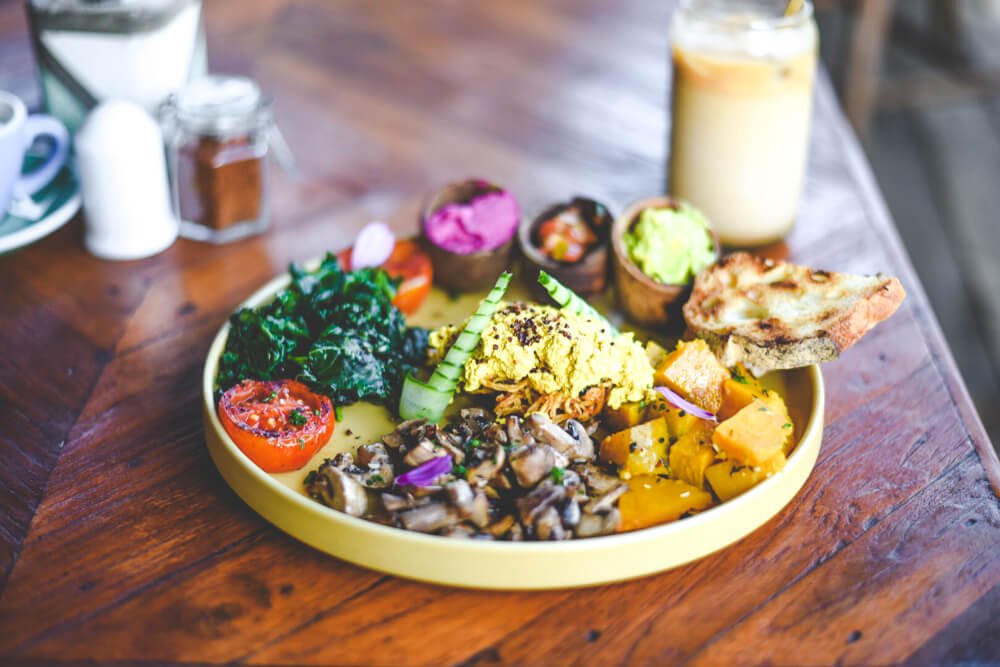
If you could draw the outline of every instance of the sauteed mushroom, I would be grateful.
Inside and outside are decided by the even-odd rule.
[[[333,465],[332,461],[328,460],[306,479],[309,495],[332,508],[353,516],[363,516],[368,508],[368,500],[366,491],[362,485],[343,470]]]
[[[327,461],[307,478],[308,493],[319,501],[356,516],[363,516],[411,530],[459,538],[556,540],[613,533],[621,523],[616,504],[628,487],[597,464],[590,427],[573,419],[561,426],[543,415],[511,416],[498,423],[491,412],[478,408],[465,408],[444,427],[414,419],[403,423],[378,441],[358,447],[356,454],[342,453]],[[440,468],[443,456],[450,457],[452,469]],[[416,469],[426,465],[435,466],[421,477]],[[369,497],[365,487],[382,491]],[[399,476],[405,472],[405,483],[399,484]]]

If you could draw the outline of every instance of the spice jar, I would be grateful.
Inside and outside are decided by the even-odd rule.
[[[263,95],[256,83],[245,77],[210,75],[193,81],[166,102],[161,111],[170,169],[174,209],[180,221],[180,234],[188,238],[219,243],[229,242],[263,231],[269,222],[266,160],[269,144],[275,131],[270,99]]]

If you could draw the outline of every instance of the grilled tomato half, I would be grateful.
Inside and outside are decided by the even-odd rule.
[[[225,391],[219,402],[219,416],[224,428],[242,452],[265,472],[272,473],[292,471],[303,467],[326,442],[333,433],[335,425],[335,412],[330,399],[312,391],[302,383],[293,380],[263,381],[247,380]]]

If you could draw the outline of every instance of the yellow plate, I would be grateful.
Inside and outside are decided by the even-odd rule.
[[[766,522],[790,502],[812,472],[821,444],[823,427],[824,387],[818,366],[770,375],[765,381],[785,396],[799,440],[784,469],[739,497],[691,517],[663,525],[611,536],[556,542],[496,542],[445,538],[406,531],[355,518],[324,506],[305,495],[303,479],[322,459],[378,439],[393,428],[386,409],[364,403],[347,407],[329,443],[300,471],[272,475],[262,471],[237,448],[219,422],[213,397],[214,381],[228,331],[228,323],[218,332],[209,351],[203,372],[203,404],[205,435],[211,457],[226,482],[253,509],[271,523],[301,541],[344,560],[389,574],[446,585],[495,589],[544,589],[593,585],[643,576],[685,564],[736,542]],[[454,299],[435,288],[411,323],[429,327],[460,322],[472,312],[482,295],[468,295]],[[247,300],[242,306],[255,307],[267,302],[290,281],[287,275],[272,280]],[[513,286],[509,298],[531,298],[522,286]]]

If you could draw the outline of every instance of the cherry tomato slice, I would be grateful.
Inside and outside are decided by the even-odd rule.
[[[247,380],[226,391],[219,401],[219,416],[224,428],[242,452],[267,473],[287,472],[303,467],[321,447],[327,443],[335,428],[335,415],[331,399],[313,392],[303,384],[294,380],[264,381]]]
[[[391,277],[403,279],[392,303],[405,314],[412,314],[421,306],[430,290],[433,279],[433,267],[430,257],[422,250],[417,242],[412,240],[397,240],[389,258],[381,266]],[[342,267],[351,271],[350,262],[351,249],[346,249],[337,255]]]

